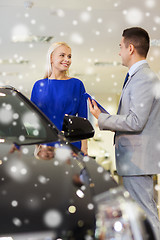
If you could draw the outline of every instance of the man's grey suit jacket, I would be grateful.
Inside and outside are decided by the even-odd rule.
[[[122,92],[120,99],[117,115],[111,115],[104,113],[100,113],[98,120],[99,128],[102,130],[108,130],[115,131],[115,149],[116,165],[118,174],[122,176],[133,175],[143,175],[156,174],[160,173],[160,82],[155,73],[153,73],[147,63],[146,63],[138,67],[126,84]]]

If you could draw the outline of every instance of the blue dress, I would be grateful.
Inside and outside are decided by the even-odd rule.
[[[60,131],[62,130],[63,120],[65,114],[88,118],[87,117],[87,100],[84,93],[85,93],[85,88],[81,80],[80,80],[76,78],[71,78],[67,80],[61,80],[51,79],[45,78],[47,79],[43,79],[39,80],[34,84],[31,95],[31,101],[37,105],[40,109],[56,126]],[[76,145],[80,150],[81,146],[81,142],[77,142],[72,144]],[[46,145],[49,145],[54,146],[54,143],[50,143]]]

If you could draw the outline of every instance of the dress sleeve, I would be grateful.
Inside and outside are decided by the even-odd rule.
[[[80,99],[79,103],[78,116],[81,117],[88,118],[88,113],[87,104],[87,100],[85,96],[85,91],[86,93],[84,85],[81,81],[80,88]]]

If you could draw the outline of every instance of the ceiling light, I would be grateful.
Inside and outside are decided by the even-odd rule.
[[[24,4],[25,8],[29,9],[33,7],[32,6],[35,4],[31,1],[25,1]]]
[[[19,73],[17,72],[12,72],[6,73],[6,71],[4,75],[4,72],[0,72],[0,76],[4,76],[2,77],[9,76],[18,76]]]
[[[12,42],[17,43],[21,43],[19,42],[23,43],[27,42],[32,43],[42,43],[47,42],[47,43],[51,41],[54,37],[52,36],[39,36],[33,35],[27,36],[26,35],[19,37],[20,36],[15,36],[12,38]]]
[[[152,39],[151,42],[151,46],[158,46],[159,48],[160,44],[160,39]]]
[[[117,66],[122,64],[119,62],[114,62],[116,61],[112,62],[95,62],[94,65],[97,66]]]
[[[1,64],[28,64],[29,62],[29,60],[25,59],[12,59],[12,62],[11,59],[1,59],[0,65]]]

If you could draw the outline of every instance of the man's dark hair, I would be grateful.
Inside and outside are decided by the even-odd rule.
[[[139,27],[131,27],[133,28],[128,28],[124,30],[122,35],[124,38],[124,42],[126,47],[130,46],[129,45],[129,44],[133,44],[133,45],[137,51],[139,55],[144,57],[146,58],[149,49],[150,43],[150,39],[148,33],[143,29]]]

